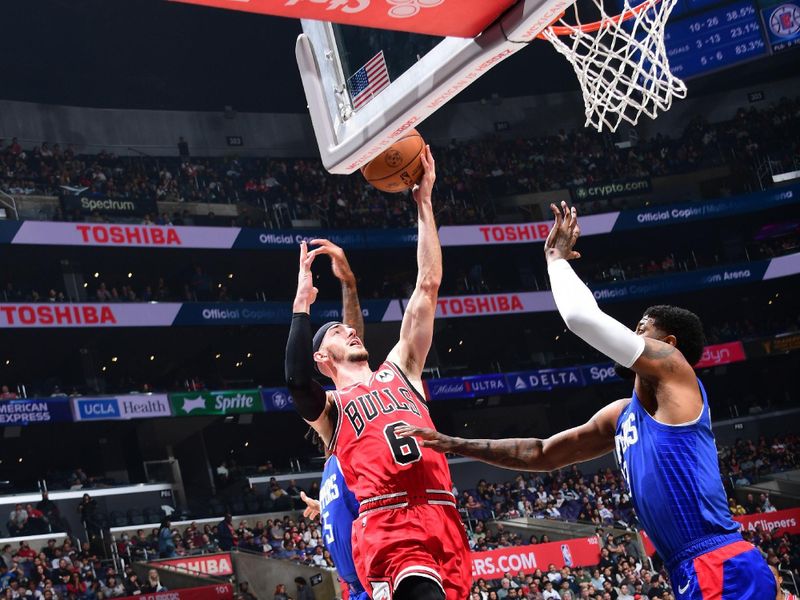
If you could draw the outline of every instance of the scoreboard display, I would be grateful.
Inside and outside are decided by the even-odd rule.
[[[760,12],[751,1],[745,0],[707,10],[679,19],[669,19],[664,37],[672,73],[681,78],[688,78],[727,67],[768,54],[769,50],[761,20]]]

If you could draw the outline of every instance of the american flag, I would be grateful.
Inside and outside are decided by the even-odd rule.
[[[357,110],[390,84],[389,76],[383,52],[382,50],[350,77],[348,84],[354,109]]]

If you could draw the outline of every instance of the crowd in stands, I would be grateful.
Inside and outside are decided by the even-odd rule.
[[[650,564],[632,534],[614,536],[605,529],[633,529],[637,520],[619,472],[610,468],[586,475],[576,466],[550,473],[517,475],[512,481],[498,483],[479,482],[475,488],[457,493],[468,530],[471,549],[477,551],[550,542],[547,535],[525,539],[503,526],[503,520],[522,516],[594,523],[601,559],[597,566],[577,568],[566,567],[505,574],[497,580],[477,580],[469,600],[589,600],[674,599],[660,563]],[[330,555],[324,547],[319,520],[289,515],[274,519],[234,522],[228,513],[217,524],[175,526],[164,516],[160,527],[119,536],[116,540],[118,554],[131,560],[150,560],[237,549],[324,568],[334,566]],[[144,582],[138,580],[130,568],[121,573],[101,561],[89,542],[75,547],[68,537],[61,546],[51,539],[39,554],[24,541],[17,546],[5,545],[0,553],[0,593],[12,600],[25,596],[37,600],[94,600],[133,595],[163,589],[154,570]],[[724,479],[735,485],[750,483],[741,478],[800,468],[800,439],[795,433],[769,439],[739,440],[731,447],[720,447],[720,465]],[[800,537],[757,531],[744,532],[747,539],[761,549],[770,564],[795,572],[800,564]],[[16,533],[35,533],[31,523],[59,517],[45,494],[39,505],[15,506],[8,522],[21,528]],[[729,500],[734,515],[775,511],[768,495],[747,495],[743,503]],[[269,493],[271,500],[298,499],[301,489],[292,481],[284,489],[274,480]],[[305,582],[295,581],[295,591],[276,589],[275,598],[300,599]],[[94,500],[86,493],[78,510],[90,512]],[[249,600],[247,586],[239,589],[238,600]],[[315,498],[320,491],[316,484],[306,491]],[[281,504],[281,510],[291,510],[292,502]]]
[[[60,546],[52,538],[38,553],[32,549],[27,541],[22,541],[16,548],[6,543],[0,555],[0,594],[7,600],[26,598],[32,600],[100,600],[166,591],[155,569],[150,569],[143,582],[129,565],[121,572],[103,562],[87,541],[76,547],[68,537]]]
[[[764,109],[740,109],[731,120],[713,124],[698,116],[677,137],[659,136],[638,140],[631,148],[619,148],[609,137],[583,130],[529,139],[492,139],[452,143],[434,149],[437,161],[440,224],[491,221],[492,213],[482,208],[487,198],[519,193],[544,191],[622,179],[667,175],[720,164],[731,164],[737,174],[751,171],[755,157],[763,153],[797,156],[800,136],[800,98],[784,99]],[[402,195],[382,195],[358,176],[338,177],[327,174],[318,160],[266,158],[120,157],[104,151],[94,155],[79,155],[74,148],[45,143],[25,150],[16,137],[0,146],[0,189],[7,193],[56,195],[68,188],[106,197],[143,198],[179,202],[246,202],[267,210],[282,209],[293,219],[317,219],[328,227],[401,227],[414,223],[413,205]],[[145,223],[190,223],[189,213],[184,212],[146,216]],[[583,213],[607,211],[612,205],[602,202],[587,202],[580,205]],[[86,220],[86,215],[57,213],[49,217],[58,220]],[[92,218],[102,220],[100,213]]]
[[[477,551],[515,543],[510,534],[492,537],[486,529],[486,522],[491,519],[520,518],[546,518],[594,524],[599,527],[615,526],[625,528],[634,526],[636,522],[634,511],[619,471],[610,469],[589,475],[583,474],[576,464],[568,469],[548,474],[518,474],[512,482],[491,483],[481,480],[474,489],[461,491],[459,505],[465,515],[475,524],[472,542]],[[755,482],[766,474],[800,468],[800,438],[795,434],[768,439],[763,436],[757,440],[738,440],[733,447],[720,446],[719,450],[721,475],[730,488]],[[739,514],[775,511],[767,495],[758,499],[748,498],[744,505],[732,504],[732,512]],[[537,540],[525,540],[533,544]]]

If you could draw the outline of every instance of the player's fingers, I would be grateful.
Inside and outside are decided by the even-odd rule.
[[[306,242],[305,241],[301,241],[300,246],[300,265],[302,266],[304,263],[306,259],[308,251]]]
[[[582,258],[580,252],[574,251],[572,251],[570,255],[570,260]]]
[[[562,219],[562,214],[558,207],[553,203],[551,203],[551,210],[553,213],[555,221],[553,226],[557,228],[560,226]]]
[[[420,160],[424,168],[424,171],[426,175],[429,171],[429,162],[427,158],[427,153],[428,152],[424,151],[420,154]]]
[[[402,426],[395,429],[395,434],[399,437],[413,437],[418,435],[422,432],[420,429],[408,426]]]

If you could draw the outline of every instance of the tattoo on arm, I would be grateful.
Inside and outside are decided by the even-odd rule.
[[[663,343],[653,343],[647,340],[645,344],[645,348],[643,353],[646,358],[653,360],[662,360],[672,355],[676,351],[676,347]]]
[[[342,283],[342,297],[344,318],[344,322],[354,328],[362,343],[364,339],[364,322],[357,290],[356,284]]]
[[[478,459],[501,467],[529,470],[549,470],[543,459],[543,445],[542,440],[534,438],[521,438],[498,440],[471,440],[455,438],[450,451],[469,457]]]

